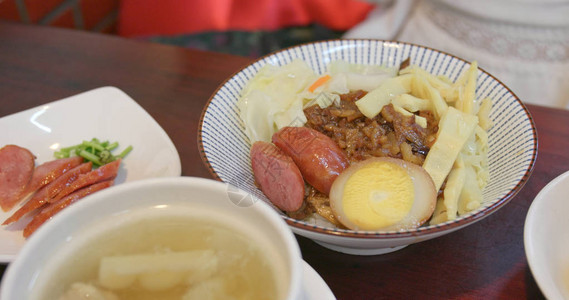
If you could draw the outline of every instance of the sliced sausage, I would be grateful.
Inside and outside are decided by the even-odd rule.
[[[305,190],[304,181],[300,171],[292,159],[282,151],[272,144],[266,142],[258,141],[253,144],[250,151],[251,160],[254,177],[263,192],[272,203],[280,209],[284,211],[296,211],[302,206]]]
[[[96,169],[84,174],[81,174],[75,181],[70,184],[66,186],[55,196],[48,200],[51,203],[55,202],[72,193],[77,190],[95,183],[109,179],[113,179],[117,176],[118,170],[121,162],[120,158],[112,162],[106,164]]]
[[[350,165],[345,154],[333,140],[327,136],[313,129],[305,127],[284,127],[273,135],[272,140],[275,145],[292,158],[300,170],[305,180],[315,188],[326,195],[328,195],[333,182],[342,171]]]
[[[88,195],[100,190],[104,189],[113,185],[113,180],[111,179],[94,184],[78,190],[54,203],[49,204],[44,207],[32,220],[23,230],[23,236],[27,238],[30,235],[46,221],[52,218],[56,214],[64,208]]]
[[[83,162],[83,158],[79,156],[74,156],[74,157],[58,159],[46,162],[42,164],[35,168],[32,178],[26,190],[26,194],[34,192],[38,190],[42,187],[48,184],[64,173],[78,166]]]
[[[25,190],[33,174],[35,162],[35,156],[27,149],[14,145],[6,145],[0,149],[0,206],[3,211],[10,211],[25,195]]]
[[[36,193],[21,207],[8,218],[4,221],[3,225],[7,225],[17,221],[27,214],[43,206],[61,191],[79,178],[81,174],[89,172],[92,167],[92,162],[86,162],[66,172],[47,185],[42,188]]]

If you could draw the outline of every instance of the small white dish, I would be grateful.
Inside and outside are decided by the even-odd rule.
[[[569,299],[569,230],[569,202],[567,196],[569,192],[569,172],[565,172],[546,185],[538,194],[530,206],[525,222],[524,233],[524,241],[526,256],[532,273],[539,287],[547,299]]]
[[[147,178],[177,176],[181,175],[181,165],[178,153],[174,145],[166,133],[154,119],[139,105],[120,89],[113,87],[103,87],[0,118],[0,135],[1,147],[8,144],[14,144],[29,149],[36,157],[36,165],[55,159],[54,152],[60,148],[74,145],[93,138],[119,142],[118,152],[132,144],[133,149],[124,160],[114,185]],[[20,229],[14,226],[0,228],[0,263],[12,262],[25,242]],[[0,212],[0,220],[6,220],[18,207],[8,212]]]
[[[332,300],[336,299],[336,298],[328,286],[318,273],[305,261],[303,261],[303,294],[304,300]]]

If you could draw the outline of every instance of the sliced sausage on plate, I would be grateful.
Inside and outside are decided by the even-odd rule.
[[[56,202],[49,204],[43,208],[39,213],[35,215],[31,222],[25,227],[23,232],[23,236],[27,238],[29,236],[43,224],[43,223],[51,218],[60,211],[66,207],[79,200],[86,196],[98,191],[109,187],[113,185],[113,179],[104,181],[85,187],[74,192],[70,194]]]
[[[62,188],[62,190],[56,195],[48,200],[51,203],[55,202],[70,194],[79,189],[104,180],[113,179],[117,176],[119,167],[120,167],[121,160],[120,158],[104,165],[87,173],[82,174],[74,181],[68,185]]]
[[[71,184],[79,178],[81,174],[88,173],[92,168],[92,162],[86,162],[64,173],[53,181],[39,190],[21,207],[8,218],[4,221],[3,226],[17,221],[27,214],[45,205],[49,201],[63,190],[63,189]]]
[[[35,156],[27,149],[14,145],[6,145],[0,149],[0,206],[4,212],[12,209],[25,195],[26,188],[32,177],[35,163]]]
[[[72,156],[74,157],[58,159],[46,162],[36,167],[33,173],[33,176],[26,190],[26,194],[30,193],[35,192],[44,186],[48,184],[60,176],[64,173],[78,166],[83,162],[83,158],[79,156]]]

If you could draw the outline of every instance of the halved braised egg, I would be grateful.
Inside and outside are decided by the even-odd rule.
[[[355,230],[378,231],[387,231],[417,228],[430,218],[435,208],[437,193],[432,178],[422,167],[400,159],[381,157],[369,159],[353,164],[339,175],[334,182],[329,195],[331,207],[338,221],[348,228]]]

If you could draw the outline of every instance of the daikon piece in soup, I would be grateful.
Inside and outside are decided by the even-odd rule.
[[[224,216],[205,217],[170,214],[141,214],[137,217],[133,215],[119,225],[103,230],[93,230],[80,236],[78,241],[62,247],[63,254],[47,264],[39,278],[33,299],[138,299],[282,299],[286,290],[278,286],[276,277],[285,267],[270,244],[262,242],[251,229],[240,225],[238,218],[224,223]],[[77,298],[88,293],[90,298]]]

